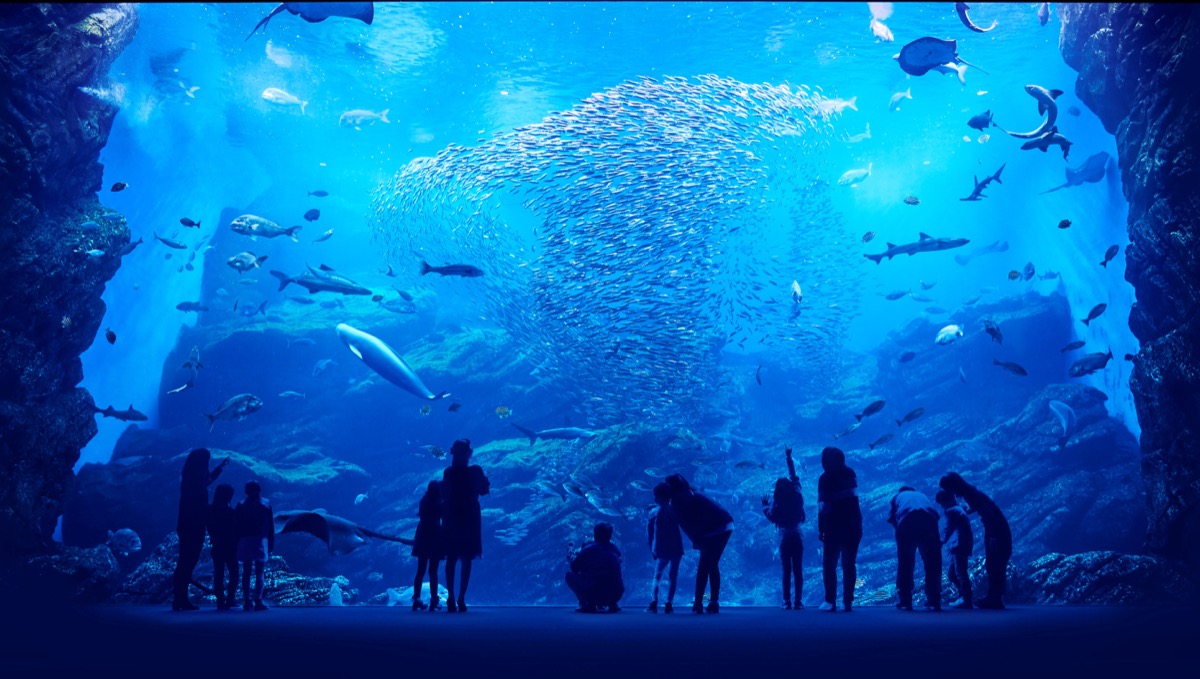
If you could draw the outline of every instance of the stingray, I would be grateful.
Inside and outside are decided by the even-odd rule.
[[[1040,193],[1047,193],[1087,183],[1095,183],[1100,181],[1105,177],[1108,165],[1111,158],[1107,152],[1102,151],[1093,155],[1077,168],[1067,167],[1065,171],[1067,183]]]
[[[358,19],[369,25],[373,22],[373,2],[286,2],[280,4],[258,23],[246,40],[261,28],[265,27],[271,18],[285,10],[294,15],[298,15],[308,23],[317,23],[331,17],[337,16]]]
[[[367,542],[367,538],[375,538],[410,545],[414,544],[413,540],[379,533],[362,527],[347,519],[325,513],[324,508],[308,511],[288,511],[275,514],[276,534],[303,532],[313,535],[326,543],[332,555],[348,554]]]
[[[976,68],[980,68],[960,58],[957,54],[957,46],[955,40],[943,40],[931,37],[923,37],[906,44],[895,57],[903,71],[911,75],[920,76],[931,70],[951,64],[964,64]],[[982,72],[988,73],[982,69],[978,69]]]
[[[1060,401],[1055,400],[1051,400],[1048,404],[1050,408],[1058,418],[1063,433],[1059,440],[1059,447],[1064,448],[1071,435],[1074,433],[1077,426],[1077,419],[1074,410],[1068,405]]]

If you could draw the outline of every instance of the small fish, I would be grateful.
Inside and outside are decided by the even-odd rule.
[[[199,228],[201,227],[201,223],[198,221],[194,221],[190,218],[184,217],[179,220],[182,225],[186,227]]]
[[[456,401],[450,404],[448,408],[448,412],[456,412],[460,410],[462,406],[462,404]]]
[[[875,441],[869,444],[869,449],[871,450],[884,444],[891,440],[894,436],[891,434],[886,434],[881,437]]]
[[[436,445],[429,445],[424,447],[436,458],[440,460],[446,458],[446,454],[443,449]]]
[[[862,240],[865,243],[869,242],[873,240],[876,234],[872,231],[868,231],[863,235]]]
[[[912,100],[911,92],[911,88],[905,90],[907,91],[894,93],[891,97],[889,103],[889,111],[895,111],[899,109],[900,102],[904,99]]]
[[[895,301],[909,295],[911,291],[894,291],[883,296],[890,301]]]
[[[384,296],[380,294],[376,294],[371,297],[371,301],[374,302],[378,302],[382,301],[383,297]]]
[[[302,101],[297,97],[281,89],[271,87],[265,89],[260,96],[264,99],[269,102],[281,105],[299,105],[303,115],[308,102]]]
[[[499,406],[495,408],[495,412],[498,417],[502,419],[508,418],[511,414],[510,408],[503,406]]]
[[[983,321],[986,333],[992,337],[993,341],[1003,344],[1003,335],[999,327],[995,322],[986,319]]]
[[[1108,361],[1112,359],[1113,355],[1111,349],[1106,353],[1094,353],[1088,354],[1077,360],[1069,369],[1069,375],[1076,378],[1086,376],[1103,369],[1107,366]]]
[[[981,114],[976,115],[970,118],[967,124],[972,128],[980,131],[984,131],[989,127],[995,126],[992,113],[988,110]]]
[[[405,291],[396,289],[401,298],[409,302],[413,302],[413,296]]]
[[[1008,279],[1012,281],[1020,280],[1022,274],[1016,270],[1011,270],[1008,275]]]
[[[1041,26],[1047,25],[1050,15],[1049,6],[1049,2],[1041,2],[1037,14]]]
[[[429,415],[431,412],[431,407],[427,404],[421,407],[420,411],[421,415]]]
[[[1109,262],[1118,254],[1119,250],[1119,245],[1112,245],[1107,249],[1103,260],[1099,265],[1106,267]]]
[[[1044,280],[1049,280],[1059,278],[1060,274],[1057,272],[1047,270],[1047,271],[1039,275],[1039,279]]]
[[[304,305],[310,305],[315,303],[315,300],[305,297],[293,296],[289,296],[289,299],[294,302]]]
[[[878,400],[871,403],[860,413],[855,415],[857,421],[861,422],[863,418],[864,418],[879,412],[887,403],[883,400]]]
[[[964,336],[964,332],[957,324],[952,324],[944,327],[938,332],[935,338],[935,343],[941,345],[947,345]]]
[[[1031,262],[1026,264],[1024,268],[1023,275],[1024,280],[1028,281],[1034,277],[1035,273],[1035,267]]]
[[[1085,342],[1081,340],[1077,341],[1074,341],[1068,344],[1061,349],[1059,353],[1065,353],[1071,351],[1077,350],[1085,346]]]
[[[917,353],[910,351],[905,351],[900,355],[898,359],[899,363],[906,363],[914,359]]]
[[[1090,326],[1090,322],[1103,314],[1107,307],[1107,303],[1101,303],[1093,307],[1086,319],[1082,319],[1083,324]]]
[[[90,220],[84,222],[80,225],[83,230],[88,231],[96,231],[99,229],[99,225],[97,222]]]
[[[652,477],[657,477],[664,478],[669,475],[665,470],[655,467],[650,467],[643,470],[645,474]]]
[[[1028,374],[1024,368],[1015,362],[1006,362],[993,359],[993,364],[1002,368],[1015,375],[1022,376],[1027,376]]]
[[[190,312],[205,312],[209,311],[209,307],[199,302],[183,302],[176,305],[176,308],[181,311]]]
[[[984,133],[977,138],[977,142],[982,144],[990,141],[991,137],[989,134]]]
[[[757,468],[761,469],[766,467],[763,463],[751,460],[743,460],[738,462],[734,466],[738,469],[744,469]]]
[[[123,219],[123,215],[116,213],[105,213],[99,217],[110,223],[115,223],[119,222]]]
[[[387,271],[383,274],[388,277],[397,277],[397,275],[394,271],[393,267],[389,263],[388,266]]]
[[[307,192],[308,197],[309,196],[322,197],[326,197],[330,194],[326,191],[322,190],[317,190],[315,191],[311,191]]]
[[[354,503],[357,506],[362,504],[369,499],[369,492],[365,492],[356,496]]]
[[[1136,356],[1135,355],[1130,353],[1126,353],[1125,355],[1124,353],[1124,360],[1131,362],[1135,360]]]
[[[111,531],[107,531],[107,544],[113,553],[120,556],[128,556],[142,549],[142,543],[137,533],[131,529],[127,528],[122,528],[115,532]]]
[[[867,169],[854,169],[846,171],[837,181],[837,184],[841,186],[853,186],[863,181],[870,176],[873,167],[873,163],[869,163]]]
[[[87,255],[95,259],[105,256],[105,251],[97,249],[87,250],[86,253]]]
[[[1071,221],[1067,219],[1064,219],[1059,222],[1058,227],[1060,229],[1067,229],[1072,225]]]
[[[333,229],[329,229],[324,233],[313,240],[314,243],[323,242],[329,239],[333,235],[334,231]],[[306,220],[309,216],[306,214]],[[315,211],[309,211],[314,213]]]
[[[279,393],[278,397],[293,400],[297,400],[306,398],[304,394],[296,391],[287,390]]]
[[[1077,117],[1081,114],[1081,110],[1075,105],[1068,106],[1067,112],[1072,116]]]
[[[187,249],[187,246],[172,240],[157,236],[156,232],[152,232],[154,238],[168,247],[174,249],[181,249],[179,250]]]
[[[859,421],[850,425],[845,429],[841,432],[835,435],[834,438],[836,440],[848,435],[854,432],[860,428],[862,423]]]
[[[339,118],[339,126],[344,127],[349,125],[358,129],[361,124],[368,122],[372,125],[377,121],[385,123],[391,123],[387,116],[391,109],[384,109],[382,112],[376,113],[372,111],[363,109],[355,109],[343,113]]]
[[[910,205],[915,206],[920,204],[920,200],[917,197],[909,195],[903,199],[903,203]]]
[[[755,377],[757,384],[761,386],[762,383],[761,378],[761,365],[759,365],[755,373]]]
[[[798,281],[794,280],[791,286],[792,299],[795,304],[800,304],[803,298],[803,294],[800,286]]]
[[[476,277],[484,276],[484,272],[480,269],[472,265],[460,264],[454,264],[442,266],[432,266],[422,260],[420,274],[423,276],[429,273],[437,273],[443,276]]]
[[[635,479],[629,483],[629,487],[639,491],[646,492],[651,492],[652,488],[649,483],[643,480],[639,479]]]
[[[119,192],[129,187],[128,183],[122,182],[116,182],[111,186],[110,191],[113,192]]]
[[[309,210],[304,213],[304,219],[311,222],[319,219],[320,215],[320,211],[314,208]],[[313,242],[319,242],[318,240]]]
[[[925,410],[922,406],[908,413],[900,420],[896,420],[897,425],[901,427],[903,423],[911,422],[920,417],[924,414]]]
[[[967,378],[965,372],[960,365],[958,373],[960,377],[960,381],[965,384],[967,383]]]
[[[111,328],[105,329],[105,336],[107,341],[111,344],[115,344],[117,337],[115,332]]]
[[[929,290],[937,285],[937,281],[928,284],[921,280],[919,282],[923,290]]]

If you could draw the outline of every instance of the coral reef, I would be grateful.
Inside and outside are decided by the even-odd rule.
[[[1141,344],[1130,383],[1142,429],[1143,468],[1149,506],[1148,548],[1152,553],[1186,561],[1193,573],[1200,573],[1200,438],[1195,428],[1200,417],[1200,321],[1194,312],[1200,302],[1200,264],[1195,219],[1200,203],[1195,190],[1199,158],[1195,131],[1200,120],[1200,95],[1193,84],[1200,60],[1194,41],[1200,32],[1200,14],[1194,5],[1097,3],[1058,5],[1064,23],[1059,46],[1067,63],[1079,72],[1075,92],[1116,136],[1123,189],[1129,205],[1126,278],[1134,285],[1137,297],[1129,323]]]

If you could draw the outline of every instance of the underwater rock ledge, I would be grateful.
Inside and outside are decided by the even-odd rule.
[[[101,187],[102,169],[98,160],[118,108],[84,91],[83,87],[101,88],[110,64],[132,39],[138,24],[133,4],[14,4],[5,6],[0,12],[6,31],[0,50],[0,218],[0,286],[5,291],[0,301],[0,466],[9,472],[0,477],[0,553],[9,558],[47,551],[53,547],[52,536],[81,448],[96,434],[92,398],[77,386],[83,377],[80,356],[95,337],[105,310],[100,294],[119,266],[118,252],[130,239],[123,219],[96,219],[104,211],[95,194]],[[89,219],[104,224],[89,232],[81,225]],[[85,250],[102,250],[106,255],[90,258]]]
[[[1133,284],[1137,295],[1129,325],[1142,344],[1132,371],[1131,386],[1142,430],[1143,469],[1149,507],[1147,551],[1185,562],[1192,574],[1200,574],[1200,441],[1194,428],[1200,421],[1200,322],[1193,311],[1200,302],[1200,252],[1195,226],[1200,201],[1196,194],[1198,153],[1196,131],[1200,110],[1194,78],[1200,64],[1200,51],[1194,46],[1200,33],[1200,10],[1193,4],[1113,4],[1058,4],[1063,23],[1059,46],[1067,63],[1079,73],[1075,92],[1116,136],[1123,189],[1129,205],[1126,278]]]

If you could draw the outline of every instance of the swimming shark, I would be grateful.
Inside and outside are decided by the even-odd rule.
[[[993,20],[992,25],[987,28],[982,28],[974,24],[969,17],[967,13],[971,6],[964,2],[956,2],[956,11],[963,25],[973,32],[984,33],[989,32],[997,26],[998,21]]]
[[[1074,144],[1063,135],[1058,133],[1057,125],[1043,136],[1024,143],[1021,147],[1022,150],[1038,149],[1045,153],[1050,146],[1057,145],[1063,149],[1063,157],[1065,161],[1068,157],[1069,149]]]
[[[258,23],[244,41],[249,39],[261,28],[265,27],[271,18],[285,10],[294,15],[298,15],[308,23],[317,23],[334,16],[358,19],[369,25],[373,22],[373,2],[285,2],[276,7]]]
[[[511,424],[530,439],[530,445],[532,446],[538,438],[547,439],[574,440],[582,440],[586,441],[596,437],[596,433],[592,431],[575,427],[554,428],[538,431],[534,431],[513,423]]]
[[[204,367],[199,358],[198,346],[194,346],[190,353],[189,360],[184,363],[182,367],[191,371],[188,380],[181,387],[166,392],[169,394],[174,394],[179,393],[193,386],[199,369]]]
[[[134,409],[131,404],[126,410],[116,410],[111,405],[103,409],[93,407],[95,413],[99,413],[106,417],[110,417],[127,422],[132,421],[145,421],[148,419],[146,415]]]
[[[279,291],[284,290],[288,284],[296,284],[307,289],[312,293],[326,291],[340,293],[346,295],[370,295],[371,291],[351,280],[331,271],[323,272],[308,265],[306,273],[293,277],[278,271],[272,270],[270,274],[280,280]]]
[[[1067,183],[1040,193],[1049,193],[1062,189],[1080,185],[1084,183],[1095,183],[1100,181],[1105,177],[1111,156],[1106,152],[1101,151],[1089,157],[1083,164],[1076,168],[1067,167],[1065,171]]]
[[[997,171],[994,175],[986,177],[983,181],[979,181],[977,177],[973,177],[975,184],[973,191],[968,197],[960,199],[962,201],[976,201],[986,197],[981,192],[993,181],[1002,184],[1000,176],[1007,163],[1004,163]]]
[[[323,509],[316,509],[311,511],[286,511],[273,514],[276,535],[287,533],[307,533],[320,539],[327,544],[330,554],[337,555],[348,554],[367,542],[369,537],[413,546],[414,540],[380,533],[363,527],[347,519],[329,514]]]
[[[396,352],[379,338],[341,322],[336,327],[337,335],[349,349],[372,370],[390,382],[419,397],[428,400],[434,400],[448,397],[451,393],[444,391],[435,395]]]
[[[1038,102],[1039,114],[1045,114],[1045,118],[1040,126],[1033,131],[1021,133],[1000,129],[1013,137],[1028,139],[1041,137],[1055,127],[1058,109],[1055,100],[1063,94],[1063,90],[1049,90],[1034,84],[1030,84],[1025,87],[1026,92]]]
[[[917,242],[897,246],[889,242],[887,246],[888,250],[883,253],[875,254],[867,254],[863,256],[874,261],[878,264],[881,263],[882,258],[886,256],[889,260],[897,255],[903,254],[914,255],[918,253],[932,252],[962,247],[969,243],[969,239],[934,238],[924,233],[920,233]]]

